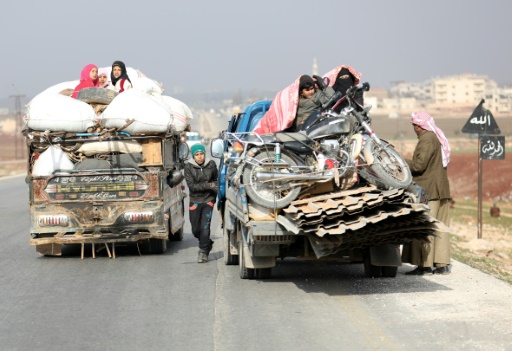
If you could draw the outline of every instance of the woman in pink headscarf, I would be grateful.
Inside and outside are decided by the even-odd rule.
[[[80,90],[86,88],[94,87],[98,87],[99,80],[98,79],[98,69],[96,65],[92,64],[87,64],[83,69],[81,73],[80,82],[75,88],[73,93],[71,97],[76,98]]]

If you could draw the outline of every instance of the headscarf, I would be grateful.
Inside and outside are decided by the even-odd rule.
[[[330,85],[336,90],[333,86],[337,83],[337,79],[339,75],[340,77],[340,72],[344,69],[348,70],[350,74],[354,77],[353,84],[355,85],[359,83],[362,76],[362,74],[358,72],[353,68],[351,66],[345,65],[340,65],[322,76],[324,77],[328,77],[330,81]],[[346,92],[341,92],[344,93]]]
[[[111,85],[109,75],[109,69],[103,67],[98,69],[98,82],[99,80],[99,76],[101,75],[105,75],[107,78],[107,82],[102,86],[99,87],[105,88],[109,87]]]
[[[332,86],[333,89],[337,92],[341,92],[344,96],[348,88],[349,88],[355,85],[355,77],[350,71],[350,70],[345,67],[343,67],[339,72],[336,77],[335,81]]]
[[[442,150],[442,155],[443,167],[446,167],[450,161],[450,147],[447,139],[441,129],[437,127],[432,116],[425,112],[420,111],[412,113],[411,118],[411,123],[417,125],[426,130],[434,132],[440,142]]]
[[[98,78],[95,80],[91,79],[90,74],[90,73],[93,68],[97,68],[97,66],[93,64],[88,64],[82,69],[80,77],[80,82],[75,88],[73,93],[71,97],[76,98],[77,98],[78,93],[81,89],[94,87],[98,87],[98,82],[99,82]]]
[[[121,61],[116,61],[112,64],[111,79],[111,83],[114,87],[118,81],[124,78],[125,79],[129,81],[131,84],[131,81],[128,76],[127,71],[125,64]],[[113,74],[113,70],[115,66],[117,66],[121,68],[121,75],[117,78],[115,78]]]
[[[96,68],[97,70],[97,66],[93,64],[88,64],[83,68],[81,72],[80,79],[81,82],[86,81],[91,81],[96,87],[98,83],[98,77],[96,80],[92,80],[90,77],[90,73],[93,68]]]

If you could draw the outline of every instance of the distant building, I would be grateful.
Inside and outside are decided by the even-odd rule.
[[[497,83],[486,76],[469,74],[465,74],[463,75],[432,79],[432,83],[433,103],[437,105],[474,105],[484,98],[487,90],[497,89]]]
[[[422,83],[407,82],[403,81],[393,82],[389,91],[389,97],[373,94],[372,97],[378,96],[378,101],[375,106],[374,112],[396,116],[410,113],[417,109],[436,110],[456,114],[467,114],[475,108],[483,97],[486,101],[485,107],[495,113],[507,114],[512,112],[512,87],[499,88],[496,82],[484,75],[464,74],[456,76],[438,77]]]

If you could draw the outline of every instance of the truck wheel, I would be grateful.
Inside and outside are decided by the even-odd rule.
[[[180,229],[173,234],[172,235],[169,231],[169,241],[182,241],[183,239],[183,225]]]
[[[247,268],[245,266],[244,254],[243,245],[243,241],[241,238],[239,241],[239,260],[240,278],[243,279],[253,279],[255,275],[255,269]]]
[[[168,237],[169,241],[183,241],[184,227],[183,225],[178,231],[173,234],[171,232],[171,224],[170,209],[168,212],[169,216],[168,225]],[[184,216],[184,203],[182,200],[182,216]]]
[[[231,236],[236,234],[237,233],[226,229],[226,225],[224,221],[223,230],[224,252],[224,261],[225,265],[234,265],[238,264],[238,255],[232,255],[231,253],[230,246]],[[226,214],[230,215],[226,213],[224,219],[226,219]]]
[[[151,238],[149,240],[149,253],[156,254],[162,254],[166,252],[167,250],[167,243],[165,239],[161,239]]]
[[[371,259],[369,250],[365,250],[364,255],[363,264],[364,262],[364,272],[366,277],[369,278],[377,278],[382,276],[382,267],[371,264]]]
[[[229,221],[230,215],[229,211],[226,205],[224,209],[223,224],[223,231],[224,253],[224,261],[225,265],[237,265],[239,262],[238,255],[232,255],[230,249],[232,236],[237,236],[236,230],[238,223],[236,223],[234,231],[231,231],[226,228],[226,223],[228,219]]]
[[[79,91],[77,95],[77,99],[87,103],[102,104],[107,105],[111,103],[114,98],[118,95],[118,92],[110,89],[102,88],[86,88]]]
[[[272,268],[262,268],[256,270],[257,276],[260,279],[267,279],[271,278]]]
[[[397,274],[398,268],[398,267],[387,266],[383,266],[382,269],[382,277],[393,278],[395,278]]]

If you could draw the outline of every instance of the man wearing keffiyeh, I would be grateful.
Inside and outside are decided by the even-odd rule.
[[[415,148],[412,160],[406,160],[411,170],[415,182],[422,187],[427,196],[430,209],[430,215],[449,226],[450,189],[447,174],[447,166],[450,160],[450,149],[448,141],[443,132],[436,125],[432,116],[425,112],[414,112],[411,116],[411,122],[418,138],[418,142]],[[449,274],[450,256],[450,238],[449,233],[439,233],[434,237],[430,237],[428,242],[415,240],[403,246],[402,261],[418,266],[414,270],[405,273],[409,275],[440,274]]]

